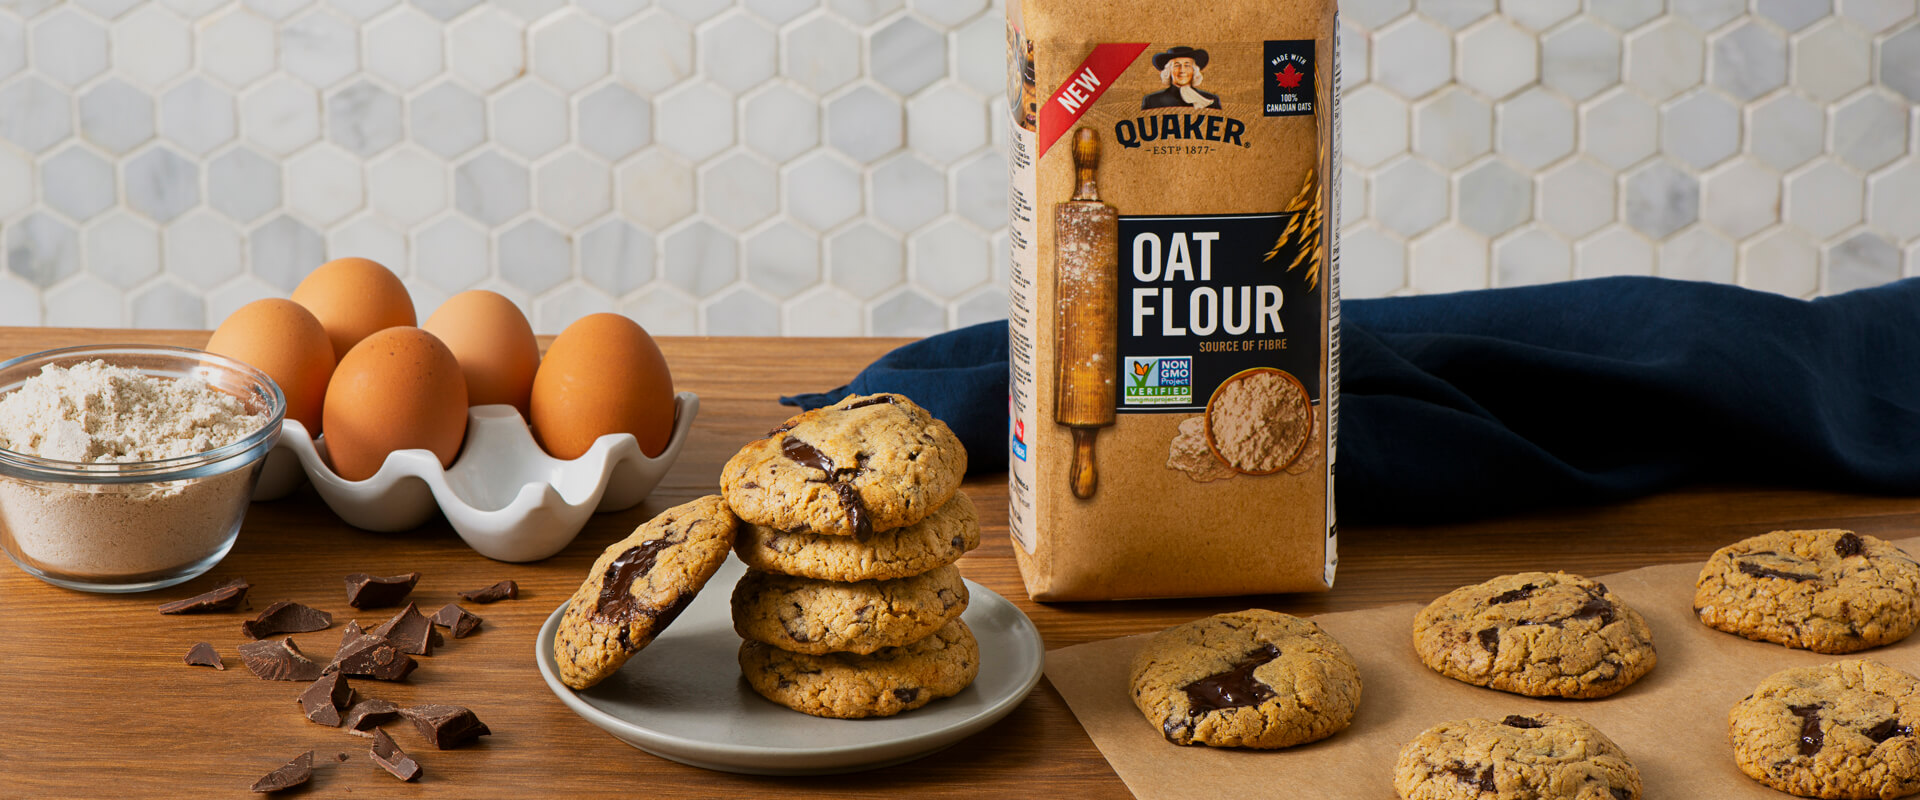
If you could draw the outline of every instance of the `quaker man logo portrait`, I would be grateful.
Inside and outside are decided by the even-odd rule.
[[[1165,89],[1144,96],[1141,108],[1145,110],[1159,108],[1188,107],[1199,109],[1222,109],[1219,96],[1199,89],[1203,81],[1202,71],[1208,66],[1209,58],[1207,51],[1186,46],[1176,46],[1152,56],[1153,66],[1159,71]]]

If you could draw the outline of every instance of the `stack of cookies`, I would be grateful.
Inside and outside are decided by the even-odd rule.
[[[953,562],[980,542],[978,520],[972,501],[956,490],[966,469],[966,452],[948,427],[902,395],[852,396],[834,405],[800,414],[741,450],[724,467],[721,479],[725,501],[743,521],[733,548],[749,569],[731,596],[734,627],[744,639],[739,663],[753,689],[772,701],[815,716],[853,718],[893,715],[960,692],[978,674],[978,643],[961,619],[969,594]]]

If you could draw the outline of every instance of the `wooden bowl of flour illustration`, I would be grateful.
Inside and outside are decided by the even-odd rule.
[[[1205,408],[1205,433],[1207,445],[1217,459],[1240,474],[1259,476],[1278,473],[1299,458],[1313,436],[1314,412],[1312,400],[1303,384],[1290,373],[1276,368],[1261,367],[1244,370],[1227,378],[1213,392]]]

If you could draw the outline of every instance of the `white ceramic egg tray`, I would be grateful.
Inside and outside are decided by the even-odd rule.
[[[428,522],[437,508],[472,549],[489,558],[510,562],[538,561],[556,554],[572,541],[594,512],[624,510],[640,503],[664,476],[680,452],[700,405],[697,395],[685,391],[675,395],[675,422],[668,444],[658,457],[646,457],[631,433],[602,435],[583,456],[570,460],[553,459],[537,445],[525,421],[511,405],[472,406],[463,448],[450,468],[442,468],[437,457],[423,448],[392,452],[374,476],[354,482],[337,475],[327,463],[325,436],[315,439],[298,420],[286,420],[276,450],[270,454],[253,497],[255,501],[278,499],[296,489],[303,473],[329,507],[346,522],[358,528],[381,532],[407,531]]]

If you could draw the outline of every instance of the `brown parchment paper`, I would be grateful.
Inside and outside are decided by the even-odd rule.
[[[1734,763],[1727,735],[1727,712],[1764,677],[1781,669],[1862,656],[1920,674],[1920,634],[1889,646],[1846,656],[1828,656],[1749,640],[1707,628],[1691,614],[1692,587],[1702,563],[1658,566],[1596,577],[1647,618],[1654,635],[1658,664],[1647,676],[1614,696],[1597,700],[1561,700],[1526,697],[1460,683],[1426,669],[1413,650],[1410,627],[1421,606],[1410,604],[1317,616],[1313,619],[1351,651],[1363,677],[1362,701],[1352,726],[1327,740],[1280,751],[1246,751],[1170,745],[1133,705],[1126,689],[1129,661],[1148,636],[1124,637],[1049,651],[1045,672],[1121,779],[1140,798],[1285,797],[1390,799],[1397,797],[1390,781],[1400,747],[1424,729],[1445,720],[1474,716],[1495,718],[1542,709],[1585,718],[1619,744],[1641,771],[1646,798],[1787,798],[1748,779]],[[1911,554],[1920,548],[1920,537],[1895,542]]]

